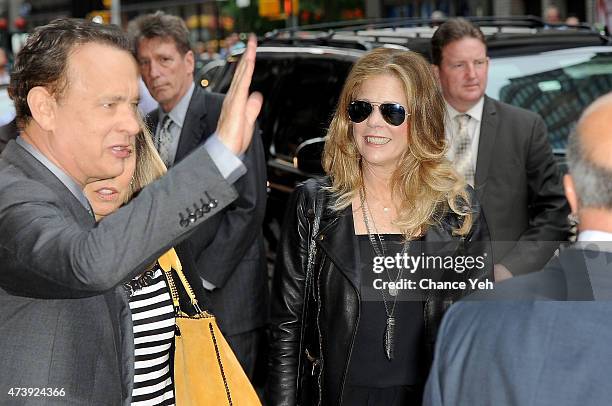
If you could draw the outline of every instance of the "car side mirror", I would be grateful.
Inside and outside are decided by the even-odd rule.
[[[294,161],[294,167],[295,167],[302,172],[309,175],[316,176],[324,175],[325,173],[323,169],[321,160],[325,141],[325,137],[317,137],[303,142],[297,146]]]

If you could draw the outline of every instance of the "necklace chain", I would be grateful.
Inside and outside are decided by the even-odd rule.
[[[369,241],[373,248],[376,255],[383,258],[386,255],[386,251],[384,238],[378,231],[369,207],[366,200],[365,188],[361,188],[359,192],[361,206],[364,222],[368,235]],[[389,294],[393,297],[392,306],[390,310],[385,297],[384,289],[380,289],[387,317],[393,317],[394,315],[397,298],[397,292],[395,295]],[[389,282],[398,282],[401,278],[403,269],[401,267],[398,271],[397,277],[393,281],[388,269],[385,268]],[[402,256],[406,253],[410,243],[405,242],[400,255]],[[368,217],[371,217],[374,233],[369,223]],[[377,243],[377,239],[380,244],[380,249]]]
[[[386,321],[383,339],[383,347],[384,353],[388,361],[391,361],[394,357],[395,340],[394,340],[396,321],[394,314],[396,306],[398,293],[397,287],[389,288],[389,295],[393,297],[392,306],[390,310],[385,295],[385,289],[380,289],[386,314]],[[379,234],[373,217],[366,200],[365,189],[363,186],[359,191],[362,211],[364,223],[367,231],[369,240],[373,248],[376,255],[385,257],[386,252],[385,245],[383,236]],[[393,282],[397,283],[400,279],[402,274],[403,268],[400,267],[394,282],[387,268],[386,271],[389,282]],[[371,219],[375,234],[380,244],[380,251],[378,248],[374,234],[369,226],[368,213]],[[401,253],[402,257],[406,253],[409,243],[405,241]]]

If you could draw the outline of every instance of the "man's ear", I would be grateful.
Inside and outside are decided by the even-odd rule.
[[[194,54],[192,50],[190,50],[185,54],[184,58],[186,63],[189,68],[191,74],[193,74],[195,69],[195,59]]]
[[[572,213],[577,213],[579,209],[578,198],[575,190],[573,178],[570,174],[566,174],[563,178],[563,183],[566,197],[569,203]]]
[[[27,99],[28,106],[33,118],[42,129],[46,131],[52,131],[55,127],[55,107],[56,101],[54,97],[49,93],[47,89],[41,86],[38,86],[33,88],[28,92]]]

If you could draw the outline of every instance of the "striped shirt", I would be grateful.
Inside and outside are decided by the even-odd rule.
[[[160,267],[156,265],[152,274],[146,282],[146,286],[134,290],[129,301],[133,323],[135,354],[135,362],[134,385],[132,395],[132,405],[142,406],[147,405],[174,405],[174,395],[172,378],[170,366],[170,354],[174,338],[175,325],[174,310],[166,278]]]

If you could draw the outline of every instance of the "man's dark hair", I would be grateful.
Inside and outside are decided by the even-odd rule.
[[[67,75],[68,57],[76,46],[94,43],[108,45],[130,53],[130,44],[129,40],[119,27],[112,25],[101,25],[87,20],[62,18],[53,21],[47,25],[38,27],[33,32],[17,55],[11,76],[8,92],[15,105],[17,123],[22,128],[26,126],[32,117],[27,101],[28,92],[33,88],[40,86],[44,87],[58,100],[69,85]]]
[[[466,37],[474,38],[479,40],[486,46],[486,40],[483,33],[478,26],[463,18],[452,18],[441,24],[432,37],[431,42],[431,56],[433,64],[439,66],[442,60],[442,51],[445,46],[454,41],[462,39]]]
[[[150,39],[158,37],[164,39],[172,39],[174,42],[178,51],[184,56],[191,48],[189,38],[189,31],[184,21],[179,17],[166,14],[161,11],[155,13],[143,15],[138,17],[130,22],[128,26],[128,33],[133,42],[133,51],[136,56],[139,42],[143,39]]]

